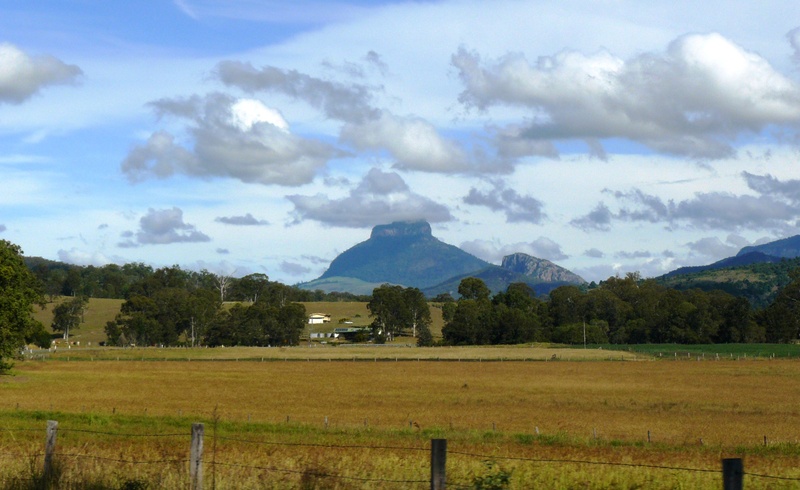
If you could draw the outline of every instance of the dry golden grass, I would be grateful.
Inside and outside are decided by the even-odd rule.
[[[716,469],[722,457],[744,456],[747,472],[799,478],[800,364],[795,361],[659,361],[639,362],[379,362],[325,361],[300,362],[166,361],[24,362],[16,365],[15,376],[0,378],[0,423],[17,431],[0,431],[0,454],[31,454],[41,451],[45,419],[61,419],[60,449],[66,454],[86,453],[121,460],[186,460],[190,422],[200,420],[210,423],[215,410],[220,419],[217,457],[218,488],[297,488],[303,480],[311,488],[387,488],[386,482],[368,482],[356,478],[424,481],[428,476],[427,446],[431,438],[448,438],[448,480],[465,484],[484,471],[482,460],[492,455],[503,469],[512,472],[512,488],[719,488],[720,474],[558,462],[550,463],[502,459],[593,461]],[[90,459],[73,466],[87,475],[107,475],[110,468],[131,468],[120,474],[144,478],[166,489],[185,480],[185,463],[152,465],[114,465]],[[70,432],[69,428],[119,433],[187,434],[181,437],[129,438]],[[754,479],[747,482],[748,488],[792,488],[798,482]],[[26,462],[18,457],[6,467],[22,471]],[[210,425],[206,427],[206,455],[210,458]],[[343,446],[377,446],[409,449],[363,449]],[[314,473],[333,474],[348,478],[314,477]],[[39,428],[42,432],[23,432],[20,428]],[[389,488],[408,488],[410,484],[397,484]],[[645,443],[650,430],[652,443]]]
[[[646,354],[598,349],[566,348],[544,344],[505,346],[464,346],[420,348],[414,346],[414,339],[400,336],[395,343],[386,345],[358,344],[326,344],[304,341],[299,346],[287,347],[230,347],[208,348],[93,348],[60,346],[49,351],[38,351],[30,355],[36,359],[65,360],[172,360],[193,361],[204,360],[297,361],[315,360],[404,361],[430,360],[455,361],[598,360],[652,360],[653,356]]]
[[[644,441],[649,430],[653,441],[674,444],[696,444],[702,438],[706,444],[729,446],[755,444],[766,436],[772,442],[798,442],[797,428],[800,416],[800,363],[788,361],[528,362],[345,362],[208,362],[132,362],[118,361],[72,362],[21,362],[15,369],[17,376],[2,378],[0,409],[47,410],[75,412],[139,414],[208,416],[215,407],[229,420],[279,422],[290,416],[293,421],[316,425],[328,416],[330,425],[345,428],[361,426],[366,418],[372,427],[403,428],[411,419],[425,428],[435,428],[532,432],[534,427],[551,434],[560,432],[588,437],[595,429],[601,438],[625,441]]]

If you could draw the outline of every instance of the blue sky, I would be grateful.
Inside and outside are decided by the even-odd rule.
[[[552,260],[592,281],[635,270],[652,277],[685,265],[705,264],[735,254],[741,247],[797,234],[800,221],[800,27],[794,2],[711,2],[553,1],[324,1],[194,0],[122,2],[4,0],[0,20],[0,238],[19,244],[27,254],[84,265],[140,261],[239,275],[258,271],[290,284],[317,278],[337,254],[366,239],[372,226],[402,219],[427,219],[436,236],[495,264],[514,251]]]

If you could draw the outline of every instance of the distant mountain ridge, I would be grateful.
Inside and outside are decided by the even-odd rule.
[[[484,269],[459,276],[455,276],[433,287],[422,290],[429,298],[444,293],[449,293],[455,297],[460,281],[467,277],[475,277],[481,279],[494,294],[505,291],[510,283],[524,283],[530,286],[538,296],[546,295],[555,288],[565,285],[581,285],[587,283],[583,278],[547,260],[538,258],[522,253],[516,253],[504,257],[501,266],[490,265]]]
[[[352,247],[335,258],[325,273],[318,279],[298,285],[302,289],[350,292],[356,294],[370,294],[376,285],[387,283],[420,288],[429,298],[443,292],[455,293],[461,279],[472,276],[482,279],[493,292],[504,291],[512,282],[523,282],[532,286],[540,294],[545,294],[557,286],[565,284],[585,284],[584,280],[575,274],[548,261],[523,254],[513,254],[505,257],[501,266],[490,264],[452,245],[447,244],[433,237],[430,224],[424,221],[398,222],[374,227],[369,239]]]
[[[677,289],[698,289],[709,291],[717,289],[748,299],[753,307],[760,308],[772,303],[778,290],[790,282],[790,271],[800,266],[800,234],[760,245],[744,247],[735,255],[704,266],[684,267],[677,269],[654,279],[663,285]]]
[[[765,255],[782,258],[793,258],[800,257],[800,234],[794,236],[755,246],[747,246],[743,248],[738,252],[737,256],[740,256],[755,252],[759,252]]]

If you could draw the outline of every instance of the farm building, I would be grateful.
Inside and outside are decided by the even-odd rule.
[[[308,324],[316,324],[331,323],[331,314],[316,313],[312,313],[309,317]]]

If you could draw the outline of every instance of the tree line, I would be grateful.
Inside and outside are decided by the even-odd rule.
[[[796,342],[800,334],[800,269],[791,274],[792,281],[778,292],[775,300],[765,308],[754,311],[747,299],[722,291],[678,290],[666,287],[653,280],[644,280],[635,272],[622,277],[612,277],[593,287],[563,286],[552,291],[546,301],[536,298],[532,289],[524,283],[511,284],[506,291],[490,297],[490,291],[479,278],[467,278],[462,281],[458,290],[460,298],[456,301],[446,295],[439,298],[445,323],[442,331],[444,344],[455,345],[512,344],[531,342],[552,342],[568,344],[627,344],[660,343],[702,344],[719,343]]]
[[[60,296],[119,299],[127,299],[141,288],[143,283],[156,274],[156,269],[144,263],[112,264],[101,266],[81,266],[35,257],[23,257],[24,262],[40,283],[43,293],[50,299]],[[299,302],[342,301],[369,301],[370,296],[336,292],[327,293],[320,290],[311,291],[269,280],[265,274],[255,273],[240,277],[224,274],[213,273],[207,270],[196,271],[184,270],[190,284],[217,291],[223,301],[248,302],[256,300],[259,294],[271,294],[285,297],[288,301]],[[265,292],[263,287],[266,281],[269,286]]]
[[[155,269],[151,274],[132,284],[115,320],[108,322],[105,329],[110,345],[148,345],[227,346],[246,345],[251,346],[294,345],[298,343],[306,321],[305,307],[295,301],[297,289],[272,281],[264,274],[253,274],[237,279],[200,272],[186,271],[177,266]],[[236,298],[233,304],[225,305],[225,299]]]

